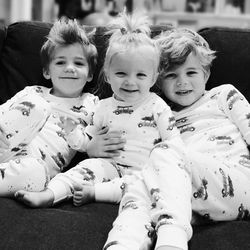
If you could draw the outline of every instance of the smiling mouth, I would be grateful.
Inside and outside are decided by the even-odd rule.
[[[60,79],[74,79],[75,80],[79,78],[75,77],[60,77]]]
[[[132,93],[137,92],[139,90],[134,90],[123,89],[121,90],[125,92]]]
[[[179,95],[184,96],[189,94],[192,93],[192,90],[185,90],[181,91],[176,91],[176,94]]]

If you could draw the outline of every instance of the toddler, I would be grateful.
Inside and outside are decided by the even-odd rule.
[[[46,187],[49,180],[64,169],[69,163],[75,154],[75,149],[80,142],[76,139],[84,132],[86,125],[90,123],[93,113],[98,102],[98,98],[91,94],[84,92],[86,83],[91,80],[94,72],[97,58],[97,51],[94,45],[90,43],[86,33],[75,21],[66,19],[55,22],[44,44],[41,49],[41,56],[43,68],[43,74],[46,79],[50,79],[52,83],[52,88],[48,88],[41,86],[30,86],[21,91],[5,103],[0,106],[0,134],[1,140],[0,169],[2,177],[0,181],[0,196],[13,196],[17,190],[40,191]],[[73,132],[76,134],[66,133],[68,128],[64,127],[64,123],[67,118],[73,119],[77,127]]]

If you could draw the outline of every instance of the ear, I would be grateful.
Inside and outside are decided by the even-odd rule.
[[[44,78],[48,80],[49,79],[51,78],[49,73],[48,70],[43,69],[43,74]]]
[[[87,83],[88,82],[92,81],[93,77],[93,75],[89,75],[87,79]]]
[[[103,70],[102,74],[103,72],[103,79],[104,79],[106,83],[110,84],[110,79],[109,74],[107,70]]]
[[[206,84],[210,76],[210,70],[205,72],[204,73],[204,80]]]

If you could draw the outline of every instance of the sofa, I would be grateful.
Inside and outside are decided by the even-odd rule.
[[[71,201],[65,202],[51,208],[32,209],[10,198],[0,198],[0,249],[32,249],[51,250],[55,249],[88,250],[100,250],[104,245],[107,235],[118,212],[118,205],[104,203],[90,204],[80,207],[74,207]],[[39,55],[39,51],[51,27],[51,23],[32,21],[23,21],[0,27],[0,104],[4,102],[27,85],[39,85],[50,86],[50,82],[43,78]],[[234,84],[245,96],[250,102],[250,30],[216,27],[209,27],[198,31],[208,42],[213,50],[217,50],[217,58],[213,64],[207,87],[209,89],[220,84],[227,83]],[[207,250],[250,249],[250,223],[247,219],[243,221],[223,222],[194,226],[194,233],[189,245],[189,250]],[[104,33],[105,27],[97,27],[94,39],[99,54],[98,65],[93,81],[88,85],[89,91],[93,91],[102,65],[107,37]],[[161,30],[169,28],[165,26],[152,26],[152,35],[158,34]],[[69,167],[88,156],[78,153]],[[86,27],[90,30],[94,27]]]

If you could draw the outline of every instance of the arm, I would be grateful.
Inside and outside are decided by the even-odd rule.
[[[74,120],[70,118],[66,118],[60,117],[61,122],[57,124],[60,128],[61,127],[65,137],[68,143],[72,149],[82,152],[86,152],[88,143],[89,143],[90,139],[90,138],[85,132],[85,126],[81,124],[80,124],[78,120]]]
[[[105,127],[98,131],[97,132],[97,133],[90,141],[87,146],[87,153],[89,157],[96,157],[109,158],[116,157],[120,155],[120,150],[122,150],[123,149],[126,142],[126,140],[122,138],[121,132],[120,131],[114,132],[109,132],[109,127]]]
[[[237,126],[248,145],[250,145],[250,105],[249,103],[243,95],[232,85],[229,85],[229,84],[224,87],[219,96],[219,103],[220,107],[225,113],[232,122]]]

